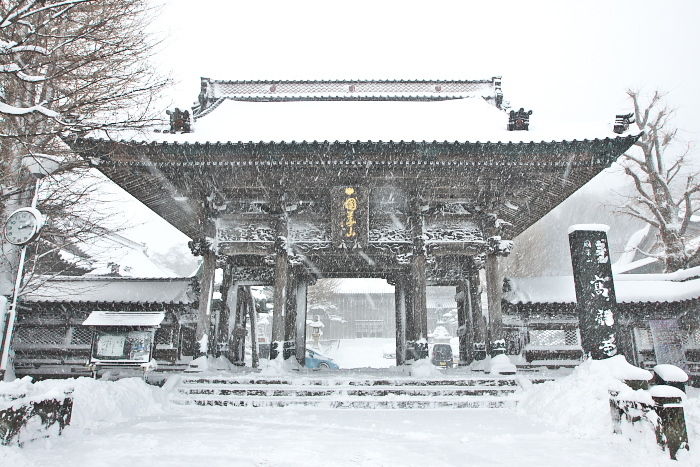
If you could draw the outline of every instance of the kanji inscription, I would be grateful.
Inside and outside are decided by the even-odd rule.
[[[367,244],[368,238],[368,194],[366,190],[356,186],[346,186],[333,188],[332,198],[333,208],[332,234],[334,247],[342,248],[354,249],[363,247]]]
[[[590,229],[572,230],[569,234],[569,238],[573,269],[579,324],[584,352],[594,359],[603,359],[619,354],[619,344],[616,338],[618,325],[615,320],[616,297],[612,274],[606,230],[606,226],[601,226],[601,230]]]

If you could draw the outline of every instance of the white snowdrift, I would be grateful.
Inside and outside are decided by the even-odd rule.
[[[29,400],[43,400],[55,398],[62,400],[66,394],[72,394],[73,406],[70,426],[79,428],[102,423],[116,423],[146,415],[152,415],[163,411],[168,401],[167,393],[159,388],[147,384],[139,378],[128,378],[112,382],[83,378],[60,380],[48,380],[32,383],[29,376],[13,382],[0,382],[0,395],[5,394],[12,395],[13,398],[24,395],[24,398],[3,402],[3,407],[18,405]]]
[[[575,369],[570,376],[556,380],[533,386],[525,395],[519,406],[519,411],[527,415],[557,427],[571,431],[582,437],[608,437],[613,431],[609,400],[611,391],[618,391],[623,398],[652,403],[650,396],[642,391],[634,391],[620,380],[625,379],[651,379],[651,374],[647,371],[628,365],[623,356],[618,356],[602,361],[588,360]]]

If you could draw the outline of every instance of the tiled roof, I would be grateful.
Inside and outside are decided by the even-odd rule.
[[[126,303],[149,303],[190,304],[196,301],[191,289],[191,278],[140,279],[119,277],[56,277],[47,279],[35,290],[29,292],[22,296],[21,300],[25,302],[103,302]]]

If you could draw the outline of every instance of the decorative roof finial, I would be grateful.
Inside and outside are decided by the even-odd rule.
[[[629,129],[630,124],[635,123],[635,119],[633,119],[633,113],[628,113],[630,114],[616,115],[615,124],[613,130],[616,134],[621,134]]]
[[[183,133],[187,133],[191,132],[191,127],[190,114],[188,110],[182,111],[181,112],[179,108],[175,108],[174,111],[167,110],[166,112],[170,117],[170,128],[169,133],[174,133],[178,132]],[[166,133],[169,131],[163,131]]]
[[[517,112],[512,110],[510,111],[509,116],[509,120],[507,130],[510,131],[522,131],[520,130],[529,131],[529,118],[533,111],[531,110],[525,112],[523,108],[520,108]]]

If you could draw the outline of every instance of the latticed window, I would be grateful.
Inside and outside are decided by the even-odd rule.
[[[156,330],[155,337],[155,344],[163,344],[165,345],[172,344],[172,340],[173,330],[170,328],[160,328]]]
[[[575,346],[580,344],[577,329],[534,329],[529,331],[529,344],[535,346]]]
[[[32,344],[47,345],[64,344],[66,337],[67,329],[64,327],[51,327],[29,326],[22,326],[17,329],[17,333],[15,337],[17,344]]]
[[[76,345],[89,345],[91,342],[92,334],[92,330],[82,326],[77,327],[73,327],[72,330],[71,340],[71,344]]]
[[[688,330],[688,338],[686,347],[694,349],[700,349],[700,328],[692,328]]]
[[[636,327],[634,330],[636,343],[638,350],[653,350],[654,346],[653,341],[651,330],[648,328],[642,328]]]

